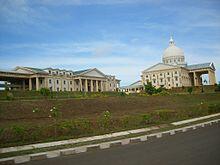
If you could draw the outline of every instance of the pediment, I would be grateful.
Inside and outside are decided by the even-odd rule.
[[[25,68],[20,67],[16,67],[14,71],[20,73],[31,74],[35,73]]]
[[[90,70],[82,74],[83,76],[96,77],[105,78],[105,74],[100,71],[97,69],[93,69],[91,70]]]
[[[143,72],[148,72],[161,70],[172,69],[179,68],[179,66],[175,66],[161,63],[159,63],[149,68],[144,70]]]

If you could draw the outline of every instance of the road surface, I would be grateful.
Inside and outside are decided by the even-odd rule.
[[[43,160],[39,161],[32,161],[26,164],[31,165],[149,165],[213,165],[220,165],[220,124],[215,124],[215,125],[186,132],[177,134],[172,136],[166,136],[158,139],[154,138],[149,140],[145,142],[129,144],[129,145],[114,147],[108,149],[102,150],[97,150],[70,156],[64,156],[56,158]]]

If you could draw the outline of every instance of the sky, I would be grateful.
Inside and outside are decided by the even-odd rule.
[[[43,68],[50,67],[64,69],[69,69],[73,71],[90,68],[97,68],[106,74],[116,75],[117,78],[121,80],[121,85],[128,85],[140,79],[141,71],[161,61],[163,52],[168,46],[170,35],[173,35],[176,45],[184,50],[185,57],[188,64],[192,64],[208,62],[215,62],[217,81],[220,81],[220,0],[61,0],[0,0],[0,69],[8,70],[20,66],[25,66]]]

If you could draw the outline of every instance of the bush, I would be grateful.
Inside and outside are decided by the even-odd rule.
[[[108,111],[104,111],[106,112],[103,112],[99,119],[99,126],[103,129],[109,129],[111,121],[111,113]]]
[[[210,104],[208,107],[208,111],[210,114],[215,113],[216,113],[220,112],[220,104]]]
[[[47,88],[41,88],[39,92],[41,92],[39,93],[45,97],[50,96],[51,91]]]
[[[151,82],[146,82],[148,83],[144,85],[145,91],[147,94],[151,95],[156,93],[156,89],[152,84]]]
[[[220,81],[217,85],[216,83],[215,92],[220,92]]]
[[[192,94],[193,90],[193,87],[189,87],[187,90],[189,94]]]
[[[14,100],[14,97],[13,93],[9,92],[7,92],[6,95],[6,99],[9,100]]]

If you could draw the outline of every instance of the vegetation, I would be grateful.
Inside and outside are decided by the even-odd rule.
[[[144,85],[145,92],[150,95],[156,94],[160,93],[165,90],[163,87],[155,88],[152,84],[151,82],[146,82],[148,83]]]
[[[217,85],[216,83],[215,92],[220,92],[220,81]]]
[[[187,90],[189,94],[192,94],[193,90],[192,86],[191,88],[190,86]]]
[[[0,101],[0,121],[0,135],[1,147],[15,145],[62,139],[83,137],[130,129],[135,129],[152,125],[167,123],[174,121],[211,114],[220,112],[220,100],[219,102],[220,93],[214,93],[212,94],[207,94],[187,95],[179,95],[155,96],[139,97],[135,96],[127,97],[119,97],[88,99],[50,100],[44,99],[43,100],[21,101],[14,100],[12,101]]]

